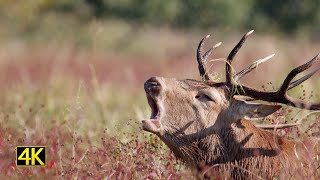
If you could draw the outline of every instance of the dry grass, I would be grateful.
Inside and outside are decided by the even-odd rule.
[[[148,78],[155,75],[183,78],[197,78],[197,69],[195,63],[194,51],[199,36],[187,34],[190,39],[174,45],[173,50],[157,51],[170,42],[177,42],[187,35],[176,33],[162,33],[158,30],[158,36],[151,36],[151,31],[147,31],[145,37],[140,33],[131,43],[130,47],[141,49],[148,46],[146,55],[135,55],[131,50],[121,53],[121,49],[108,54],[95,49],[82,51],[69,44],[62,47],[55,45],[44,48],[34,47],[30,48],[23,43],[10,46],[1,45],[0,62],[0,134],[0,178],[7,178],[24,179],[25,177],[42,179],[46,177],[73,179],[85,179],[90,177],[96,179],[157,179],[188,179],[197,177],[177,160],[167,148],[158,138],[143,131],[139,128],[140,120],[149,116],[150,111],[145,99],[143,89],[143,82]],[[244,78],[243,82],[258,88],[264,84],[262,88],[273,89],[280,83],[287,72],[293,67],[305,62],[317,53],[318,45],[310,45],[299,40],[278,41],[275,37],[258,36],[248,42],[236,58],[235,69],[239,70],[255,60],[271,53],[277,53],[275,58]],[[303,125],[299,127],[277,132],[298,139],[302,135],[314,135],[319,136],[319,114],[313,114],[306,117],[307,111],[299,111],[288,108],[276,114],[273,119],[283,116],[280,123],[302,121]],[[15,166],[15,149],[16,145],[46,145],[48,149],[48,165],[44,168],[20,168]],[[311,101],[319,101],[319,83],[317,76],[290,92],[296,97],[303,93],[301,97]],[[224,57],[235,43],[237,38],[229,37],[224,46],[220,47],[215,54],[214,58]],[[218,62],[212,65],[211,71],[223,72],[224,63]],[[88,28],[100,29],[98,34],[108,29],[97,24],[93,24]],[[160,36],[170,36],[169,41],[163,40]],[[319,170],[319,158],[314,164]],[[215,42],[225,40],[221,36]],[[150,44],[156,44],[155,48],[150,48]],[[156,56],[151,53],[156,48]],[[302,42],[303,46],[295,46]],[[277,123],[271,120],[267,123]],[[161,43],[156,39],[162,39]],[[311,172],[305,172],[309,176]]]
[[[177,177],[186,172],[179,172],[183,168],[158,138],[143,132],[139,129],[138,114],[146,114],[146,108],[142,102],[141,93],[129,92],[123,92],[106,87],[95,88],[89,89],[88,85],[80,83],[75,87],[68,86],[63,82],[61,86],[50,86],[50,88],[30,88],[28,91],[26,86],[20,87],[11,87],[6,91],[2,91],[1,102],[0,137],[0,167],[1,177],[22,178],[26,176],[41,179],[45,177],[64,177],[68,179],[82,179],[90,177],[97,179],[108,178],[114,179],[115,177],[128,179],[129,178],[140,179],[150,177],[164,178]],[[44,145],[48,147],[48,165],[44,168],[21,168],[15,166],[15,149],[16,145]],[[98,91],[104,91],[104,95]]]

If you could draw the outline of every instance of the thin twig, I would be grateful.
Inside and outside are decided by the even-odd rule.
[[[270,130],[275,128],[279,129],[283,129],[293,127],[295,127],[302,124],[300,123],[293,123],[289,124],[280,124],[272,125],[260,124],[256,124],[256,128],[257,127],[264,129],[270,129]]]
[[[62,163],[62,153],[60,141],[60,137],[58,137],[58,145],[59,149],[58,153],[59,161],[60,169],[61,173],[60,176],[63,180],[64,175],[64,171]]]

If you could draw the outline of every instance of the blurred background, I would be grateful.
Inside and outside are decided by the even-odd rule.
[[[275,57],[242,80],[246,84],[260,89],[265,84],[269,90],[277,88],[291,69],[308,61],[320,52],[320,0],[284,0],[280,1],[254,0],[235,1],[227,0],[172,0],[168,1],[158,0],[26,0],[20,1],[0,0],[0,146],[6,147],[4,153],[0,154],[4,160],[0,169],[9,174],[22,173],[11,166],[15,145],[30,144],[39,144],[50,145],[61,142],[65,144],[64,154],[76,159],[81,158],[86,149],[101,146],[102,136],[115,136],[118,142],[128,142],[130,138],[126,133],[133,132],[139,140],[148,137],[141,142],[149,142],[149,134],[141,132],[139,125],[141,119],[149,117],[150,112],[143,90],[143,82],[153,76],[175,77],[181,79],[189,78],[200,79],[197,68],[195,52],[200,39],[210,33],[211,37],[206,43],[206,49],[220,41],[224,43],[211,55],[211,59],[224,58],[245,33],[253,29],[255,30],[235,58],[234,68],[238,71],[256,60],[275,53]],[[313,101],[320,101],[319,92],[320,85],[318,74],[289,93],[295,97]],[[51,156],[53,167],[59,174],[66,173],[66,169],[71,163],[75,167],[74,161],[65,161],[59,156]],[[225,62],[215,61],[209,62],[210,72],[217,78],[223,80]],[[283,122],[300,120],[306,113],[291,113],[284,118]],[[76,137],[81,137],[89,141],[78,146],[79,154],[69,150],[78,142]],[[302,132],[312,134],[307,124],[298,128]],[[154,166],[143,167],[150,172],[154,172]],[[49,151],[58,155],[59,146]],[[114,162],[121,162],[116,157]],[[316,117],[309,121],[314,122]],[[72,177],[77,176],[71,173]]]
[[[0,5],[0,12],[1,74],[0,79],[5,83],[14,83],[26,78],[32,82],[44,82],[54,74],[53,78],[60,76],[87,80],[92,78],[89,66],[91,64],[99,81],[108,82],[112,84],[129,85],[141,84],[147,77],[154,75],[176,75],[180,78],[194,77],[196,72],[195,51],[197,44],[201,38],[207,34],[213,35],[213,40],[207,43],[208,47],[221,41],[225,44],[217,52],[215,57],[225,57],[244,32],[254,29],[255,33],[240,53],[237,68],[250,61],[272,53],[276,53],[275,61],[262,70],[267,71],[275,63],[280,63],[276,70],[308,60],[318,52],[320,39],[320,1],[289,1],[273,2],[262,0],[247,0],[239,2],[220,0],[210,0],[190,1],[174,0],[167,2],[159,0],[28,0],[19,2],[6,0],[1,0]],[[213,70],[218,69],[219,63],[214,65]]]

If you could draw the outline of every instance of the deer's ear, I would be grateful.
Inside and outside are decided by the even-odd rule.
[[[232,104],[232,109],[238,117],[235,118],[238,119],[257,120],[272,114],[278,110],[282,107],[281,105],[277,105],[265,104],[248,102],[241,100],[234,100]]]

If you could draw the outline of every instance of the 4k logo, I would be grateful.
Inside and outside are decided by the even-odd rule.
[[[17,146],[16,151],[16,165],[19,166],[46,166],[46,147],[44,146]]]

